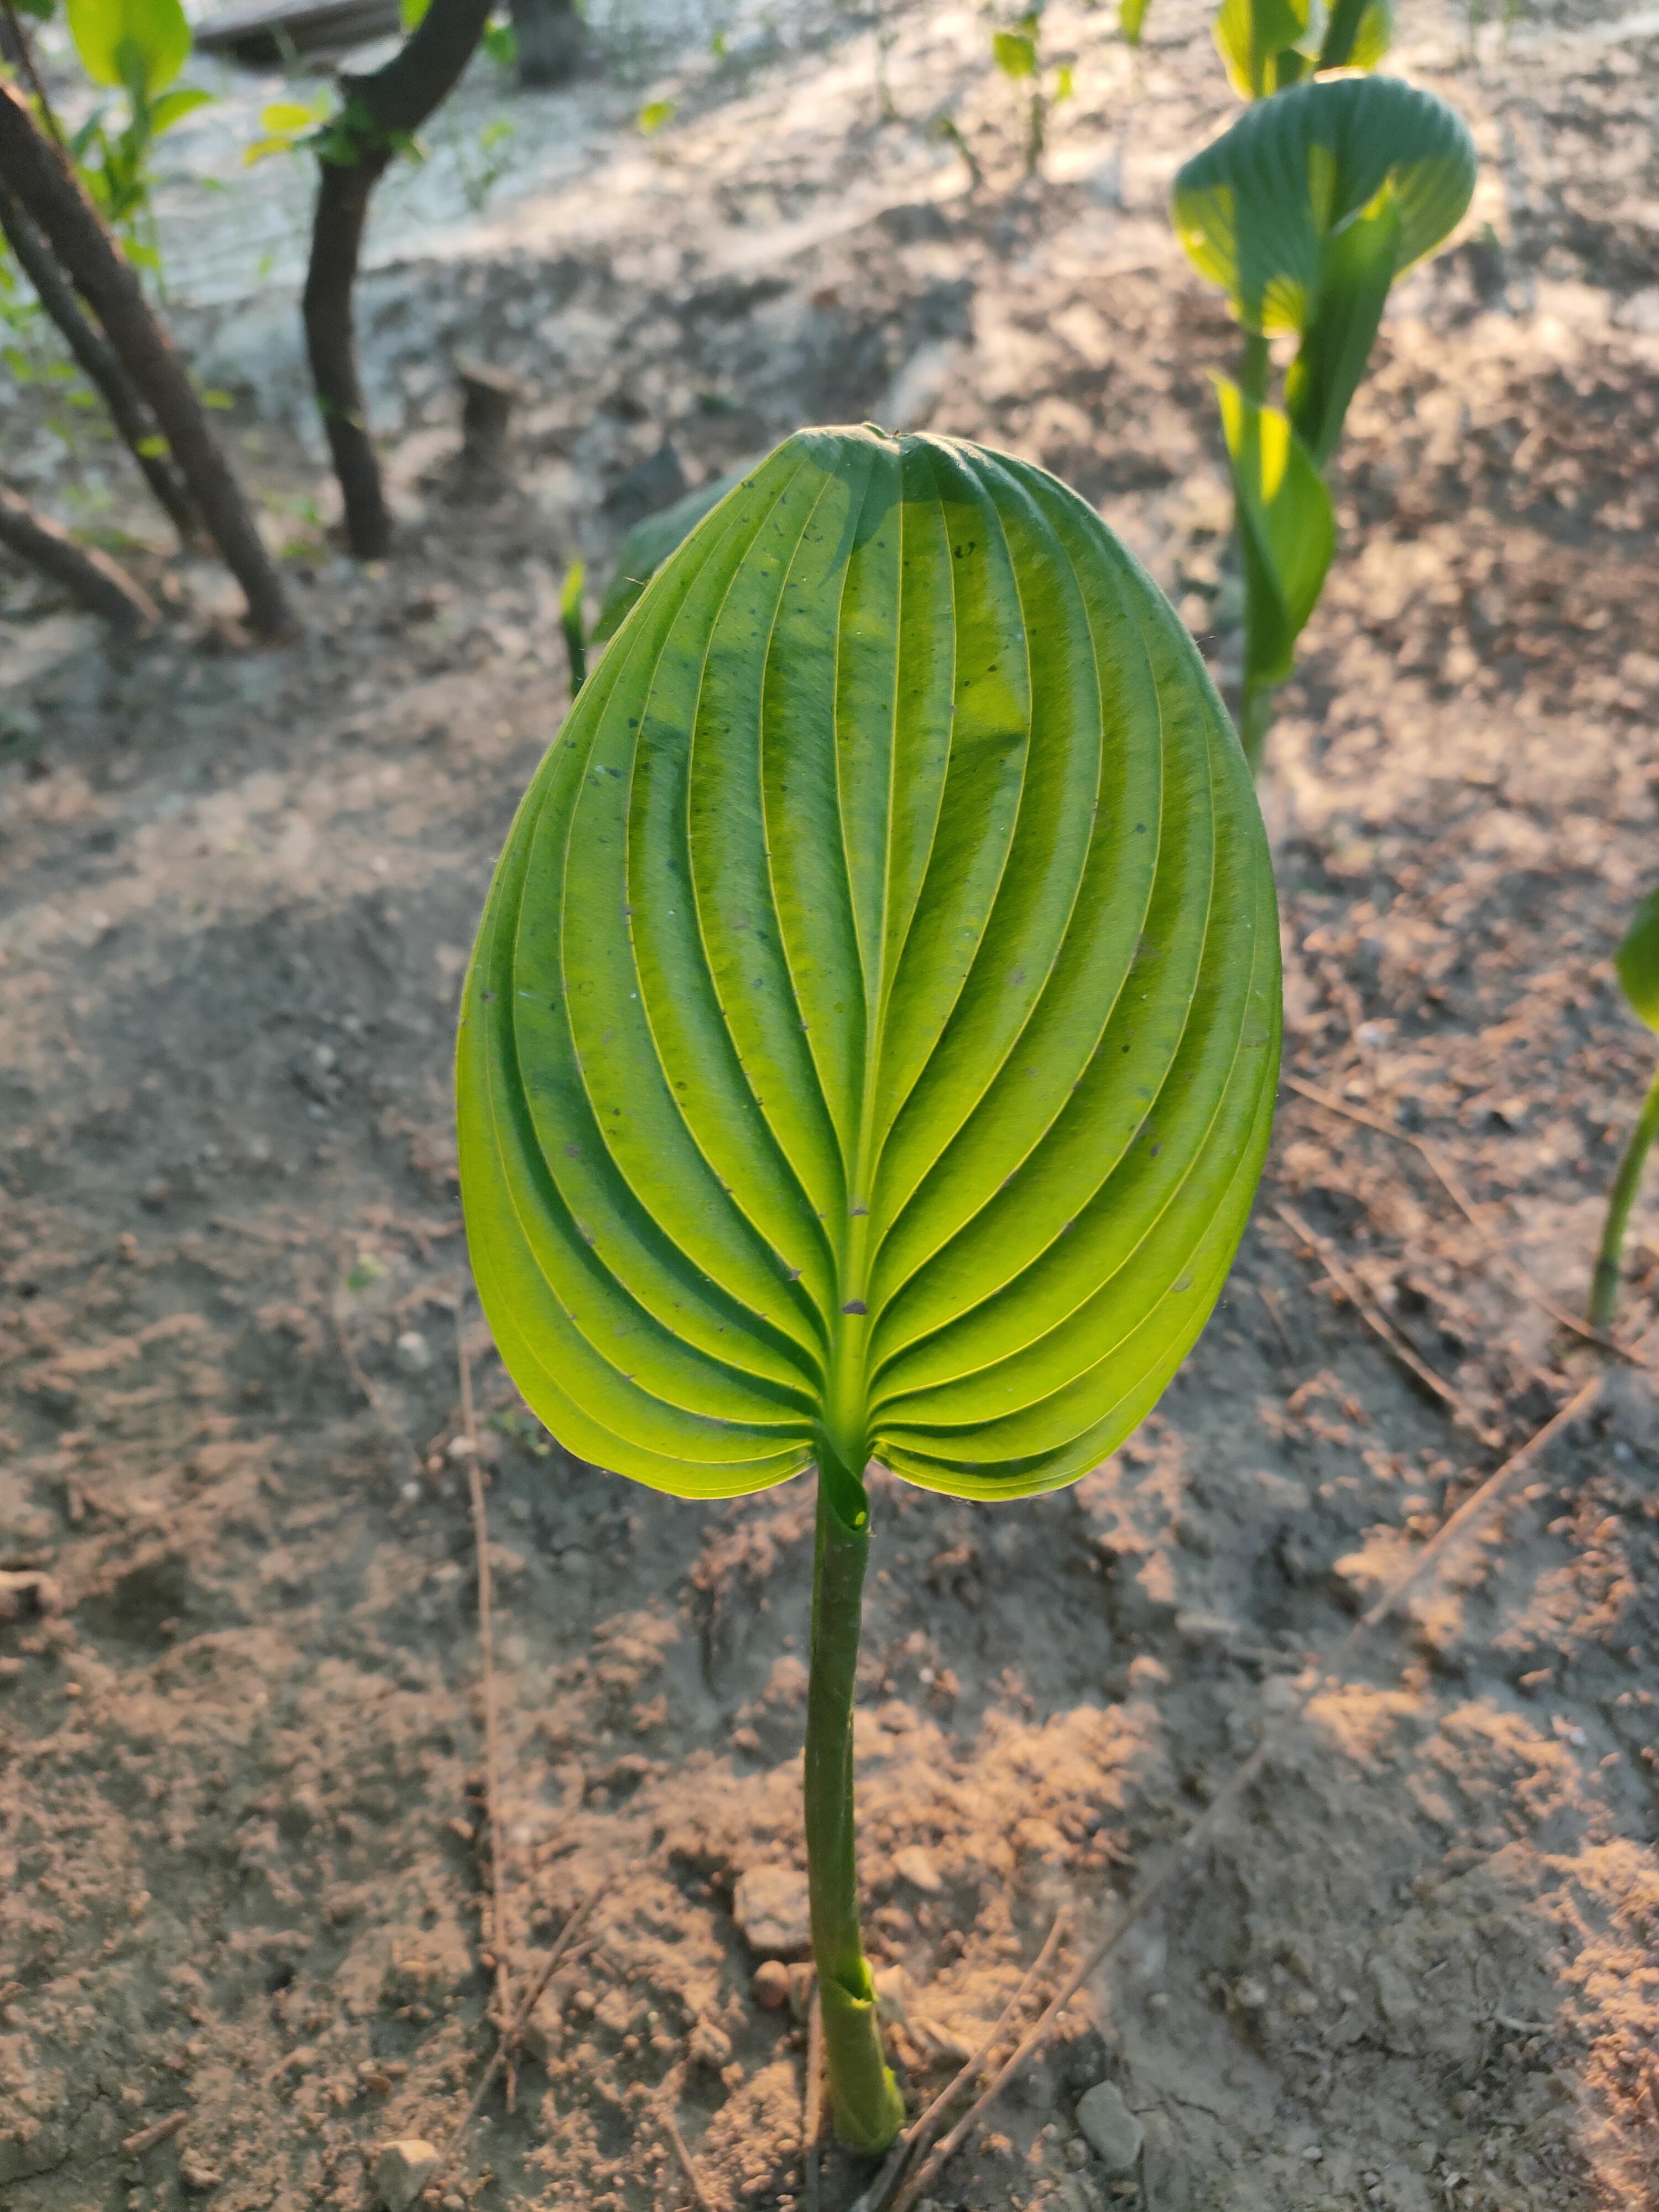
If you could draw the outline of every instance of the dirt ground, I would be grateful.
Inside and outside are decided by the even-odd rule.
[[[367,288],[374,392],[406,529],[383,568],[358,570],[328,549],[327,496],[274,307],[180,311],[180,327],[237,398],[230,434],[290,554],[303,641],[252,653],[210,570],[137,555],[177,618],[163,636],[120,654],[33,582],[0,570],[0,1569],[45,1574],[46,1611],[0,1626],[0,2179],[8,2212],[218,2212],[368,2203],[375,2147],[458,2121],[494,2045],[474,1555],[459,1424],[457,1306],[469,1346],[489,1492],[505,1866],[515,1986],[596,1894],[591,1945],[552,1981],[507,2112],[498,2087],[445,2185],[447,2211],[641,2212],[689,2203],[672,2116],[715,2212],[802,2198],[803,2031],[759,2002],[732,1911],[739,1875],[803,1863],[799,1788],[812,1498],[807,1483],[717,1505],[680,1504],[568,1461],[522,1412],[469,1306],[447,1086],[459,971],[494,855],[566,696],[556,589],[578,551],[600,566],[634,506],[763,448],[803,419],[926,423],[1031,454],[1078,484],[1152,565],[1225,674],[1237,658],[1208,374],[1233,341],[1160,209],[1169,173],[1225,112],[1227,94],[1188,0],[1157,0],[1139,65],[1100,14],[1050,9],[1046,49],[1077,64],[1042,179],[1023,185],[1012,90],[983,64],[986,25],[962,8],[778,19],[771,46],[666,82],[682,113],[659,142],[601,133],[581,177],[505,209],[463,254],[378,271]],[[1606,1185],[1651,1066],[1651,1041],[1622,1010],[1609,951],[1659,860],[1659,21],[1582,8],[1477,36],[1461,16],[1407,9],[1402,56],[1468,115],[1486,159],[1467,240],[1399,289],[1334,482],[1345,544],[1286,696],[1263,798],[1279,860],[1288,992],[1287,1086],[1254,1225],[1210,1328],[1139,1434],[1074,1488],[1000,1510],[878,1488],[858,1728],[861,1863],[913,2107],[976,2045],[1060,1911],[1086,1936],[1199,1814],[1355,1613],[1600,1358],[1555,1322],[1512,1272],[1581,1307]],[[1059,2212],[1575,2212],[1659,2204],[1659,1413],[1651,1378],[1615,1370],[1510,1505],[1379,1632],[1285,1738],[1241,1814],[1091,1984],[1048,2052],[936,2185],[941,2205]],[[485,352],[526,384],[510,481],[462,495],[449,368],[458,347]],[[1146,2130],[1143,2166],[1112,2179],[1078,2134],[1075,2103],[1115,2082]],[[1622,1322],[1633,1335],[1659,1298],[1652,1180],[1634,1226]],[[1338,1296],[1309,1231],[1443,1382],[1437,1395]],[[3,416],[9,455],[58,483],[26,393]],[[983,189],[927,121],[952,104]],[[1425,1139],[1471,1194],[1465,1217],[1410,1140]],[[868,2169],[833,2159],[825,2212],[842,2212]]]

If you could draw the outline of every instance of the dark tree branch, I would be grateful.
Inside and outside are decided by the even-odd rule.
[[[45,239],[9,189],[0,183],[0,229],[47,313],[64,337],[77,365],[103,398],[115,427],[177,531],[181,543],[187,543],[199,526],[190,496],[166,453],[143,450],[157,435],[155,426],[112,349],[88,321]]]
[[[302,305],[307,349],[318,403],[343,495],[349,550],[360,558],[380,558],[390,549],[391,523],[368,424],[354,340],[353,295],[370,196],[403,140],[418,130],[453,88],[477,46],[490,12],[491,0],[434,0],[415,33],[383,68],[369,76],[341,77],[346,113],[330,137],[327,157],[321,158],[311,257]]]
[[[15,87],[0,82],[0,176],[48,240],[61,266],[96,316],[133,385],[150,409],[211,537],[244,591],[252,629],[266,639],[287,635],[295,628],[279,570],[262,539],[177,353],[145,301],[136,274],[120,253],[63,154],[43,137]]]
[[[87,608],[117,628],[129,630],[159,621],[158,610],[145,592],[113,560],[98,550],[78,547],[56,523],[35,513],[22,499],[0,485],[0,543],[72,592]]]

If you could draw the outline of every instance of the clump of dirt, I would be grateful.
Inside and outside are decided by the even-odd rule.
[[[459,319],[532,395],[511,482],[491,504],[456,503],[433,474],[444,438],[440,391],[388,418],[406,541],[385,570],[338,562],[318,539],[295,556],[307,635],[280,653],[239,647],[204,579],[174,564],[178,631],[119,654],[9,575],[0,726],[7,743],[0,914],[0,2166],[19,2212],[363,2205],[379,2146],[456,2126],[495,2045],[474,1558],[456,1361],[468,1344],[488,1479],[510,1975],[523,1990],[573,1911],[597,1900],[542,2001],[507,2107],[499,2084],[444,2184],[445,2203],[629,2210],[687,2201],[672,2119],[711,2204],[802,2205],[805,2030],[738,1930],[738,1881],[756,1868],[796,1870],[811,1498],[805,1484],[726,1505],[655,1498],[568,1459],[525,1413],[468,1303],[455,1186],[447,1053],[459,972],[495,851],[566,699],[555,582],[623,526],[625,471],[671,447],[697,481],[809,417],[930,422],[1047,462],[1097,499],[1182,606],[1224,674],[1224,482],[1205,373],[1232,343],[1210,296],[1184,271],[1160,209],[1164,180],[1224,110],[1198,11],[1175,3],[1133,78],[1103,19],[1057,9],[1044,21],[1077,54],[1079,100],[1058,129],[1057,174],[1013,190],[1006,89],[961,17],[924,9],[895,18],[887,70],[905,125],[883,125],[868,33],[792,52],[683,127],[667,164],[597,157],[489,260],[402,271],[410,362]],[[1599,1360],[1528,1291],[1574,1310],[1651,1045],[1620,1008],[1609,954],[1651,877],[1658,793],[1653,361],[1631,240],[1653,187],[1650,34],[1599,24],[1519,30],[1480,73],[1455,68],[1462,27],[1438,16],[1407,51],[1471,115],[1492,155],[1473,240],[1402,289],[1337,469],[1345,545],[1271,744],[1288,997],[1287,1086],[1261,1200],[1238,1270],[1188,1367],[1139,1433],[1062,1494],[1003,1509],[953,1503],[880,1479],[858,1725],[861,1868],[906,2094],[918,2107],[977,2045],[1064,1908],[1073,1917],[1048,1986],[1322,1669],[1356,1613]],[[1659,1422],[1650,1376],[1611,1376],[1401,1621],[1326,1680],[1239,1814],[1066,2015],[1058,2038],[945,2173],[936,2202],[978,2208],[1568,2212],[1645,2202],[1658,2133],[1652,1969]],[[319,490],[277,407],[236,430],[258,482],[289,503]],[[1146,2134],[1134,2175],[1111,2175],[1079,2130],[1091,2086],[1119,2088]],[[970,197],[921,125],[948,96],[994,174]],[[1659,1212],[1640,1212],[1624,1313],[1633,1329],[1659,1292]],[[870,2177],[833,2155],[824,2203],[845,2206]],[[1452,1166],[1473,1212],[1448,1195],[1416,1139]],[[1365,1325],[1382,1317],[1437,1387]]]

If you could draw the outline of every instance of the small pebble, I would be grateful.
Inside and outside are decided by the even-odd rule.
[[[767,1960],[758,1966],[752,1978],[751,1988],[757,2002],[766,2010],[778,2010],[788,2002],[790,1993],[790,1975],[788,1967],[778,1960]]]
[[[455,1437],[447,1446],[447,1457],[453,1463],[460,1464],[476,1455],[477,1447],[471,1437],[464,1435]]]
[[[405,2212],[418,2199],[438,2164],[439,2153],[431,2143],[421,2138],[405,2138],[386,2144],[378,2154],[374,2169],[373,2185],[374,2201],[387,2212]]]
[[[1128,2174],[1135,2169],[1141,2152],[1144,2133],[1141,2124],[1130,2111],[1115,2085],[1103,2081],[1085,2093],[1077,2104],[1077,2126],[1100,2159],[1109,2175]]]
[[[396,1364],[404,1373],[413,1375],[425,1372],[431,1364],[430,1350],[424,1337],[418,1331],[410,1330],[400,1334],[396,1340],[395,1350]]]

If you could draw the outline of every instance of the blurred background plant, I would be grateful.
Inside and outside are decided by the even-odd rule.
[[[1073,70],[1070,64],[1045,64],[1041,50],[1041,11],[1032,10],[1020,16],[1012,27],[994,31],[991,46],[995,65],[1017,90],[1024,89],[1027,101],[1024,132],[1024,174],[1029,177],[1037,173],[1047,143],[1048,119],[1053,109],[1073,95]]]

